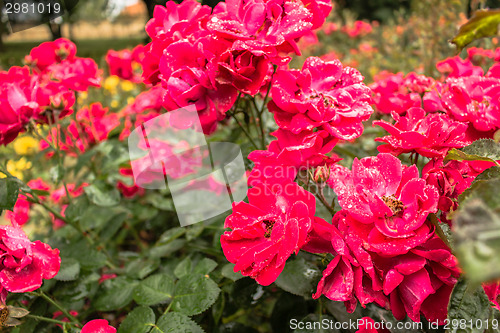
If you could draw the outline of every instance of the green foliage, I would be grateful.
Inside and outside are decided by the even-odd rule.
[[[175,333],[204,333],[203,329],[195,322],[188,317],[180,313],[175,312],[171,312],[165,314],[161,316],[151,332],[152,333],[164,333],[168,332]]]
[[[0,179],[0,212],[3,210],[13,210],[15,204],[18,198],[19,188],[19,182],[14,178],[9,177]]]
[[[152,309],[146,306],[138,307],[129,313],[118,329],[118,333],[149,333],[156,321],[155,319],[155,315]]]
[[[461,26],[457,35],[450,41],[457,46],[458,52],[474,41],[482,38],[495,36],[499,34],[500,16],[500,10],[479,10],[475,12],[473,17],[465,24]]]
[[[488,299],[482,287],[472,287],[464,280],[460,280],[454,287],[451,297],[448,310],[448,317],[450,321],[457,320],[464,320],[467,324],[462,327],[455,325],[455,330],[460,329],[460,332],[473,333],[485,332],[486,327],[492,328],[492,315],[498,311],[492,308]],[[476,323],[482,323],[481,326]]]
[[[470,145],[465,147],[458,150],[456,149],[451,149],[448,153],[445,160],[474,161],[487,161],[491,162],[496,163],[497,160],[500,160],[500,144],[491,139],[483,139],[475,141]]]

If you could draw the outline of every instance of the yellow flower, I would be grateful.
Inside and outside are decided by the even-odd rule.
[[[120,82],[120,78],[118,76],[114,75],[107,77],[104,81],[103,86],[106,90],[111,91],[115,91],[116,89],[116,88]]]
[[[10,174],[19,179],[23,180],[23,171],[30,169],[32,167],[32,163],[31,162],[26,160],[24,157],[17,161],[9,160],[7,163],[7,170]]]
[[[135,98],[133,97],[128,97],[127,99],[127,103],[128,105],[132,104],[135,100]]]
[[[121,83],[121,89],[126,92],[129,92],[133,90],[134,88],[134,84],[131,82],[127,80],[126,80]]]
[[[117,100],[113,100],[110,104],[112,108],[117,108],[119,106],[119,102]]]
[[[30,155],[36,152],[38,147],[38,141],[36,140],[32,137],[28,136],[24,136],[19,138],[14,141],[13,146],[14,149],[17,155]]]

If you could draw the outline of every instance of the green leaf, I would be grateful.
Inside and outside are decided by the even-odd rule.
[[[204,258],[198,262],[193,270],[193,273],[205,275],[210,273],[217,267],[217,263],[215,261],[208,258]]]
[[[80,271],[80,264],[76,259],[72,258],[61,257],[61,266],[58,274],[53,278],[60,281],[72,281],[77,279],[79,275]]]
[[[448,308],[448,316],[449,320],[458,319],[456,320],[465,319],[468,323],[471,319],[475,324],[476,320],[481,320],[486,328],[485,321],[490,318],[491,308],[489,300],[482,287],[473,288],[469,288],[469,284],[464,280],[462,279],[454,287],[450,300]],[[473,333],[478,332],[483,332],[484,328],[480,330],[469,326],[468,324],[466,329],[461,329],[461,332]]]
[[[321,277],[321,273],[318,268],[308,263],[304,259],[300,258],[298,259],[287,262],[283,271],[276,280],[277,285],[284,290],[296,295],[308,297],[314,292],[318,282]]]
[[[455,44],[459,51],[472,42],[485,37],[491,37],[495,36],[499,33],[500,17],[500,10],[479,10],[474,13],[474,15],[468,22],[461,26],[458,33],[451,42]]]
[[[127,316],[122,323],[121,323],[117,333],[148,333],[154,325],[156,320],[155,315],[152,309],[146,306],[141,306],[136,308],[131,312]]]
[[[152,333],[204,333],[204,331],[198,324],[188,317],[180,313],[173,312],[169,312],[161,316],[158,321],[155,327],[151,332]]]
[[[157,274],[152,276],[151,276],[144,280],[135,288],[133,297],[135,301],[139,304],[144,305],[149,305],[149,306],[167,302],[168,300],[173,298],[174,292],[174,280],[169,275],[165,274]]]
[[[481,139],[475,141],[470,145],[460,149],[461,150],[453,149],[450,150],[445,158],[445,161],[453,160],[457,160],[462,161],[462,160],[473,161],[487,161],[496,163],[496,160],[500,160],[500,144],[490,139]]]
[[[133,297],[134,290],[139,282],[123,277],[119,277],[114,279],[105,281],[104,286],[104,291],[99,295],[97,299],[94,303],[94,307],[99,311],[111,311],[120,309],[128,305],[132,301]]]
[[[4,178],[0,179],[0,210],[8,210],[12,211],[18,198],[19,192],[19,183],[16,178]]]
[[[219,295],[220,290],[216,283],[208,277],[201,275],[197,275],[191,274],[180,279],[177,284],[175,290],[175,295],[172,307],[172,309],[187,315],[194,315],[202,313],[215,303]]]
[[[84,188],[85,193],[91,202],[98,206],[105,207],[110,207],[119,204],[120,200],[120,193],[117,188],[108,185],[102,182],[98,181],[91,185]]]
[[[187,257],[178,264],[174,271],[174,273],[177,278],[181,278],[191,273],[192,267],[192,262],[190,258],[188,257]]]
[[[160,260],[156,258],[151,258],[147,259],[141,258],[137,259],[129,262],[126,267],[126,274],[131,277],[134,278],[142,279],[147,276],[153,272],[158,268],[160,264]]]
[[[152,205],[152,206],[161,210],[168,211],[175,211],[175,208],[171,196],[170,198],[162,195],[163,194],[157,193],[150,193],[145,199],[146,201]]]
[[[229,263],[225,265],[224,266],[221,271],[222,276],[223,276],[233,281],[236,281],[244,277],[240,272],[234,272],[234,270],[235,264]]]
[[[84,239],[82,239],[77,242],[71,243],[63,243],[58,246],[60,252],[65,254],[65,256],[75,258],[80,264],[82,268],[98,268],[104,266],[106,262],[106,257],[103,253],[98,251],[94,248],[89,246],[88,242]]]
[[[500,167],[496,166],[495,166],[488,168],[475,178],[474,182],[477,182],[483,180],[487,180],[500,179]]]

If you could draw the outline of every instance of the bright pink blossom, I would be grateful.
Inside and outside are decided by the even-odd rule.
[[[333,137],[344,140],[351,140],[360,136],[363,130],[362,122],[368,119],[373,111],[369,104],[370,100],[370,89],[362,83],[363,77],[357,70],[348,67],[344,68],[338,59],[327,63],[316,57],[309,57],[305,62],[302,70],[280,70],[275,74],[271,94],[273,99],[268,106],[270,111],[274,113],[275,120],[279,127],[297,134],[303,131],[308,131],[318,128],[326,130]]]
[[[216,80],[221,84],[230,84],[240,91],[247,94],[253,95],[257,94],[262,86],[270,68],[270,60],[264,51],[256,50],[230,49],[220,55],[222,56],[217,60],[218,66]]]
[[[60,38],[52,42],[45,42],[34,48],[30,51],[30,55],[25,57],[25,62],[38,71],[41,72],[45,71],[49,66],[56,63],[60,63],[64,61],[72,61],[75,57],[77,51],[76,46],[74,43],[64,38]]]
[[[29,218],[30,207],[31,205],[24,195],[19,195],[18,199],[14,207],[13,211],[6,211],[6,218],[10,220],[13,225],[21,226],[28,222]]]
[[[137,71],[137,67],[140,67],[140,63],[144,60],[144,46],[138,45],[132,50],[125,49],[118,51],[113,50],[109,50],[106,56],[106,61],[108,65],[109,69],[110,75],[115,75],[125,80],[129,80],[137,83],[142,81],[141,73]]]
[[[394,112],[392,115],[396,122],[394,125],[382,120],[373,122],[373,125],[378,125],[385,129],[391,135],[374,139],[377,141],[387,143],[378,147],[379,151],[385,153],[391,153],[397,156],[403,153],[416,153],[430,158],[435,157],[444,157],[450,148],[461,148],[471,143],[465,136],[467,125],[464,123],[450,119],[447,115],[434,113],[426,115],[425,111],[420,108],[412,108],[407,111],[406,116],[403,117]]]
[[[318,219],[314,217],[316,204],[314,196],[300,187],[294,182],[267,185],[263,184],[251,188],[248,192],[249,203],[241,202],[233,205],[233,213],[225,220],[225,227],[233,229],[221,235],[221,243],[225,256],[230,262],[235,263],[234,272],[240,271],[243,275],[253,277],[260,285],[268,285],[274,282],[283,269],[287,260],[293,253],[297,253],[306,241],[307,235],[311,228],[313,220]]]
[[[51,279],[56,276],[59,270],[61,262],[58,249],[52,249],[50,246],[39,241],[31,242],[21,228],[13,226],[0,226],[0,250],[1,254],[0,269],[0,285],[9,292],[20,293],[37,290],[42,284],[43,279]]]
[[[98,320],[93,320],[84,325],[80,333],[116,333],[116,329],[114,327],[110,326],[107,320],[101,319],[96,319]]]
[[[481,76],[485,73],[482,68],[477,66],[474,66],[470,60],[462,60],[459,56],[455,56],[444,60],[435,64],[438,71],[442,73],[448,77],[461,77],[477,75],[477,76]]]
[[[488,78],[477,76],[455,79],[449,79],[445,88],[442,94],[442,100],[446,110],[454,119],[465,122],[470,122],[476,130],[483,132],[493,131],[500,128],[500,79],[492,77]]]
[[[430,237],[431,228],[426,221],[428,214],[436,212],[439,196],[438,191],[432,186],[426,184],[425,180],[419,178],[418,170],[415,165],[408,167],[402,164],[400,160],[389,154],[382,153],[375,157],[367,157],[360,160],[355,159],[351,171],[338,165],[332,167],[328,183],[338,195],[338,200],[341,207],[348,212],[348,217],[353,220],[349,224],[352,231],[358,235],[363,240],[365,249],[384,255],[397,255],[406,253],[412,248],[421,244]]]
[[[500,282],[494,282],[492,283],[485,284],[484,283],[483,288],[490,301],[496,309],[500,310]]]
[[[419,322],[422,313],[429,322],[437,321],[442,325],[447,317],[448,305],[451,293],[460,273],[456,258],[452,255],[450,250],[435,233],[432,238],[423,244],[410,250],[407,254],[391,258],[374,255],[374,262],[377,269],[383,272],[384,294],[388,295],[390,300],[390,307],[396,319],[401,320],[407,315],[414,321]]]
[[[35,99],[33,92],[36,86],[35,79],[31,76],[27,67],[14,67],[10,68],[8,72],[0,72],[0,107],[2,111],[0,114],[0,144],[6,145],[15,139],[19,133],[24,131],[25,127],[33,117],[39,113],[39,106]]]
[[[394,111],[400,115],[404,115],[409,108],[422,106],[422,99],[424,102],[424,108],[427,110],[426,100],[428,99],[427,95],[435,90],[439,84],[433,79],[425,76],[414,73],[410,73],[405,76],[401,73],[394,74],[384,71],[375,76],[375,82],[369,86],[373,90],[374,96],[374,103],[378,111],[385,114],[390,114]],[[436,111],[440,109],[435,108],[427,111]],[[430,107],[432,104],[427,103]]]
[[[300,55],[296,42],[296,40],[312,29],[314,17],[302,2],[298,1],[256,0],[229,0],[225,2],[219,3],[207,24],[207,28],[218,36],[231,41],[237,41],[249,49],[268,49],[270,54],[275,54],[277,50],[283,52],[295,52]]]
[[[101,81],[101,70],[99,70],[96,62],[90,58],[76,58],[71,61],[65,61],[61,63],[56,63],[48,67],[47,71],[49,75],[69,89],[77,91],[87,91],[90,86],[100,87]]]

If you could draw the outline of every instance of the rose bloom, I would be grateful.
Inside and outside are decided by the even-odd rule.
[[[81,331],[81,333],[116,333],[116,329],[114,327],[110,326],[107,320],[101,319],[97,319],[91,321],[84,325]]]
[[[458,56],[456,56],[444,60],[435,64],[438,71],[449,77],[456,77],[477,76],[481,76],[485,73],[481,67],[475,66],[473,64],[469,59],[463,60]]]
[[[391,153],[397,156],[403,153],[417,153],[423,156],[431,158],[436,157],[444,157],[451,148],[461,148],[471,143],[465,136],[467,128],[467,124],[450,119],[446,114],[427,114],[422,108],[410,108],[405,116],[399,116],[395,111],[392,115],[396,122],[395,126],[385,121],[374,121],[373,126],[378,125],[385,129],[391,135],[380,138],[376,138],[375,141],[387,143],[378,147],[379,152],[387,153]]]
[[[10,68],[8,72],[0,72],[0,109],[2,110],[0,113],[0,145],[6,145],[11,142],[17,137],[19,133],[24,131],[25,127],[33,117],[37,115],[39,111],[39,106],[33,98],[33,92],[36,86],[35,79],[31,76],[27,67],[17,67],[15,66]]]
[[[470,122],[477,131],[485,132],[494,131],[500,128],[500,78],[473,76],[475,77],[470,77],[448,80],[446,85],[442,94],[442,102],[450,116],[457,120],[465,122]]]
[[[320,218],[314,216],[316,208],[315,197],[293,182],[271,184],[261,184],[251,188],[248,192],[248,203],[242,202],[233,204],[233,213],[225,219],[225,227],[233,229],[221,235],[221,245],[227,259],[235,264],[234,271],[240,271],[245,276],[249,276],[255,279],[259,284],[267,286],[274,282],[282,271],[288,258],[294,253],[296,254],[305,243],[313,221]]]
[[[43,279],[51,279],[56,276],[60,268],[61,261],[58,249],[52,249],[50,246],[39,241],[31,242],[26,235],[23,230],[18,227],[5,225],[0,227],[0,250],[1,254],[0,271],[0,282],[2,289],[15,293],[22,293],[36,290],[41,287]]]
[[[371,100],[371,90],[361,82],[365,78],[356,70],[349,67],[343,68],[342,64],[337,60],[326,62],[316,57],[310,57],[305,60],[302,70],[280,70],[276,72],[271,90],[272,100],[268,105],[270,111],[274,113],[274,117],[278,126],[295,134],[317,128],[325,130],[333,137],[344,140],[351,140],[360,136],[363,130],[362,122],[368,119],[374,111],[369,104]]]
[[[419,93],[415,91],[411,91],[406,85],[406,81],[402,73],[393,74],[387,71],[383,71],[375,76],[374,80],[375,82],[370,85],[374,95],[373,100],[378,112],[388,114],[395,112],[401,115],[405,114],[408,109],[412,107],[421,107],[421,97]]]
[[[363,240],[365,249],[387,256],[392,256],[407,253],[410,249],[423,243],[431,236],[431,227],[426,221],[428,214],[436,212],[439,196],[437,189],[433,186],[426,184],[425,180],[420,178],[417,167],[413,165],[409,167],[402,164],[400,160],[389,154],[382,153],[377,156],[354,160],[351,171],[339,165],[332,166],[328,183],[336,192],[340,206],[347,211],[351,220],[350,229]]]
[[[24,195],[19,195],[18,199],[14,207],[13,211],[6,211],[6,218],[10,220],[13,225],[21,226],[28,222],[29,218],[30,207],[31,205]]]
[[[257,94],[263,84],[271,65],[270,64],[270,60],[264,51],[260,50],[249,50],[233,48],[221,54],[220,58],[218,60],[218,69],[216,79],[220,84],[232,84],[235,88],[244,93],[251,95]]]
[[[72,61],[75,57],[77,50],[75,44],[69,40],[64,38],[60,38],[51,42],[45,42],[36,47],[31,50],[29,55],[25,57],[25,62],[39,72],[45,71],[49,66],[56,63],[60,63],[65,60]]]
[[[427,320],[431,322],[437,321],[442,325],[447,317],[449,299],[454,286],[460,274],[456,259],[452,254],[450,250],[435,233],[433,237],[423,244],[412,249],[406,254],[394,257],[372,256],[377,269],[382,272],[384,284],[383,290],[390,300],[390,307],[396,319],[401,320],[407,315],[415,322],[420,321],[420,314],[424,315]]]

